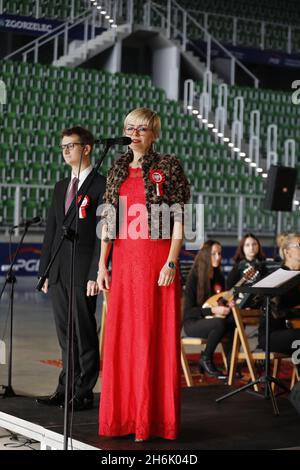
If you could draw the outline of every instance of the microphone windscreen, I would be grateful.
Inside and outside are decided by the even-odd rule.
[[[114,139],[116,143],[116,144],[121,145],[130,145],[132,141],[132,139],[131,138],[126,136],[121,136],[123,137],[118,137]]]

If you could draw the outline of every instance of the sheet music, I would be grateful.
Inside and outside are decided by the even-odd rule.
[[[252,285],[252,287],[271,288],[279,287],[280,286],[286,282],[299,275],[300,271],[288,270],[287,270],[280,268],[258,282],[257,283]]]

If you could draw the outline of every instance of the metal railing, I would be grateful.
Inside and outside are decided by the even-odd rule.
[[[114,0],[105,0],[105,9],[99,10],[88,1],[89,7],[86,11],[74,18],[74,17],[58,26],[51,31],[34,40],[5,57],[5,59],[12,59],[21,57],[25,63],[32,54],[34,63],[38,63],[41,52],[41,48],[46,45],[53,47],[53,62],[57,61],[59,57],[68,53],[70,43],[72,40],[72,33],[80,27],[83,27],[82,44],[87,44],[88,40],[96,38],[97,28],[107,29],[110,25],[111,18],[115,25],[117,19],[127,23],[132,24],[133,18],[133,0],[126,1],[122,0],[112,1]],[[116,33],[116,28],[113,28],[115,35]]]
[[[264,211],[263,206],[264,196],[252,195],[241,195],[229,193],[201,193],[193,193],[193,203],[204,204],[204,226],[206,234],[221,234],[231,236],[236,236],[239,240],[245,231],[254,230],[256,234],[273,235],[276,226],[280,232],[283,228],[286,231],[300,231],[300,224],[299,211],[296,209],[289,213],[276,213],[272,211]],[[25,211],[26,204],[25,200],[27,191],[34,189],[43,193],[49,205],[51,200],[49,196],[54,186],[46,185],[0,184],[0,192],[10,190],[10,201],[14,201],[13,217],[8,220],[2,220],[1,225],[2,229],[7,230],[12,225],[18,225],[22,219],[29,218]],[[45,221],[47,210],[47,205],[40,209],[37,201],[37,206],[34,213],[29,217],[41,216]],[[18,237],[18,229],[14,234]]]
[[[164,29],[168,38],[180,40],[182,52],[185,52],[188,44],[192,44],[193,41],[188,32],[191,25],[199,31],[199,35],[204,38],[206,45],[206,54],[205,58],[207,70],[211,70],[211,64],[213,52],[212,46],[217,47],[230,61],[230,84],[235,85],[236,67],[242,69],[250,78],[256,88],[259,86],[259,79],[241,62],[225,47],[202,26],[199,22],[194,19],[190,13],[184,9],[174,0],[168,0],[165,8],[149,0],[145,5],[144,14],[144,24],[149,27],[152,26],[152,15],[160,19],[160,27]]]
[[[29,14],[35,18],[40,19],[43,15],[43,9],[40,0],[35,0],[35,2],[31,9],[32,10],[28,9],[28,14]],[[69,10],[68,16],[72,22],[75,17],[75,0],[69,0],[67,6]],[[0,0],[0,14],[4,14],[4,1]],[[12,11],[8,13],[15,13]]]
[[[242,96],[236,96],[230,99],[234,104],[233,109],[234,113],[230,120],[228,118],[228,106],[229,96],[227,84],[218,85],[218,105],[213,107],[212,84],[211,72],[206,72],[204,76],[203,87],[203,91],[197,90],[194,81],[190,79],[184,81],[184,98],[183,107],[186,114],[194,115],[198,120],[200,129],[209,127],[214,134],[215,143],[227,144],[231,149],[231,153],[232,157],[243,157],[244,161],[250,165],[248,167],[250,175],[256,174],[261,176],[266,177],[264,171],[268,171],[271,164],[278,164],[278,154],[280,150],[278,142],[278,132],[279,128],[277,124],[271,123],[265,127],[261,123],[261,114],[260,110],[254,108],[250,113],[250,125],[245,121],[244,103],[246,98]],[[296,149],[297,143],[295,139],[289,138],[284,140],[283,163],[287,166],[295,167],[296,161]],[[263,140],[260,135],[265,128],[266,132],[266,146],[263,146]],[[225,127],[227,127],[227,135],[225,135]]]
[[[51,31],[27,44],[5,57],[5,59],[12,59],[22,57],[23,62],[27,62],[30,54],[33,53],[34,57],[34,63],[38,63],[40,48],[48,43],[53,42],[53,61],[57,60],[58,56],[58,49],[59,39],[63,37],[63,54],[67,54],[68,50],[70,31],[80,25],[84,24],[84,35],[86,38],[89,24],[91,24],[91,35],[93,35],[95,31],[95,14],[90,11],[89,12],[85,12],[77,17],[72,21],[68,21],[60,25]]]
[[[268,38],[268,34],[272,30],[283,30],[286,35],[285,44],[285,51],[290,55],[293,51],[293,46],[298,46],[297,41],[293,42],[293,38],[297,32],[300,36],[300,28],[296,26],[292,26],[284,23],[259,20],[237,16],[207,12],[200,10],[188,9],[187,11],[192,15],[202,16],[203,20],[203,28],[208,29],[209,22],[210,18],[223,19],[232,21],[232,31],[228,33],[229,40],[233,46],[239,46],[238,37],[238,29],[244,29],[250,23],[257,26],[258,33],[260,37],[258,47],[264,50],[266,47],[266,43]],[[244,45],[253,47],[253,43],[249,44],[245,43]]]
[[[4,205],[6,200],[13,201],[13,217],[7,216],[5,219],[5,207],[2,208],[3,214],[1,214],[2,218],[0,222],[1,227],[7,230],[12,225],[18,225],[22,219],[27,219],[25,200],[27,200],[28,194],[31,190],[42,191],[50,205],[51,198],[49,197],[52,191],[54,186],[49,185],[15,184],[0,184],[0,190],[1,200]],[[40,209],[37,202],[36,207],[30,217],[41,216],[45,221],[48,208],[47,204],[41,209]],[[19,231],[17,228],[14,232],[15,237],[19,235]],[[9,195],[4,195],[7,191]]]
[[[199,203],[204,205],[205,231],[206,236],[211,235],[236,236],[239,241],[245,232],[254,231],[257,235],[266,236],[274,236],[274,233],[281,233],[283,230],[289,232],[298,232],[300,229],[300,222],[299,211],[295,206],[291,212],[282,212],[272,211],[264,209],[264,202],[265,196],[253,195],[241,195],[226,193],[193,193],[193,199]]]

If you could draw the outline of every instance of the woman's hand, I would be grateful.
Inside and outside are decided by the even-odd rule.
[[[224,318],[228,316],[231,311],[230,307],[222,306],[211,307],[211,311],[215,317]]]
[[[109,274],[107,269],[106,266],[99,266],[97,281],[96,281],[99,287],[99,290],[102,291],[109,290]]]
[[[161,286],[168,286],[174,281],[176,274],[176,268],[169,268],[166,263],[161,270],[160,273],[158,281],[158,285]]]

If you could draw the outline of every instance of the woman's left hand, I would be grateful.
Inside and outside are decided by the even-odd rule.
[[[164,265],[160,272],[158,283],[159,286],[169,286],[174,281],[176,274],[176,269],[169,268],[167,265]]]

